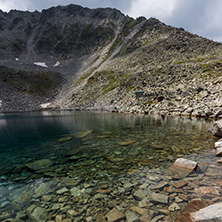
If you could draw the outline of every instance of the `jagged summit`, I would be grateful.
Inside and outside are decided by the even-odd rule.
[[[48,106],[60,108],[95,109],[135,112],[160,112],[185,114],[198,113],[202,115],[214,115],[222,104],[220,89],[222,66],[221,58],[222,52],[222,45],[220,44],[185,31],[181,28],[168,26],[157,19],[140,17],[136,19],[126,16],[118,10],[109,8],[90,9],[75,5],[53,7],[39,12],[25,12],[13,10],[8,13],[0,11],[0,98],[1,110],[5,111],[14,110],[30,110]],[[143,97],[139,100],[135,100],[135,93],[138,89],[144,91]]]

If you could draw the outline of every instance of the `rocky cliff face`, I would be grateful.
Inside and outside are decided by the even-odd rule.
[[[142,17],[135,20],[124,15],[117,10],[108,8],[92,10],[75,5],[71,5],[64,7],[60,6],[45,10],[41,13],[37,12],[26,12],[12,11],[8,13],[0,12],[0,58],[0,75],[4,76],[2,69],[7,71],[13,78],[17,79],[13,73],[24,72],[29,78],[18,79],[24,85],[28,85],[28,89],[19,90],[20,96],[13,100],[18,88],[14,83],[13,91],[7,100],[7,90],[0,90],[1,110],[11,110],[13,101],[13,110],[19,109],[23,110],[37,108],[43,103],[48,103],[50,107],[85,109],[99,109],[112,111],[135,112],[141,112],[145,113],[154,112],[189,115],[208,116],[220,116],[222,102],[221,98],[222,92],[221,84],[222,78],[222,45],[196,35],[187,32],[181,29],[168,26],[153,18],[147,20]],[[143,96],[137,100],[134,93],[139,90],[144,91]],[[46,81],[46,77],[50,83],[47,87],[39,87],[39,83]],[[12,87],[12,83],[1,78],[0,83]],[[21,98],[28,98],[30,105],[21,104]],[[29,90],[32,86],[40,90]]]

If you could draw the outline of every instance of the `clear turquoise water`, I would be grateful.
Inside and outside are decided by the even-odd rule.
[[[0,182],[4,183],[9,182],[25,182],[33,179],[45,177],[55,177],[75,175],[80,177],[87,174],[87,179],[113,176],[118,175],[128,170],[144,167],[152,168],[155,167],[165,167],[172,163],[178,157],[197,152],[212,149],[213,139],[207,130],[213,121],[209,121],[176,117],[135,115],[111,113],[91,112],[68,112],[45,111],[43,112],[0,114]],[[53,166],[44,172],[32,172],[26,168],[26,164],[42,159],[49,159],[53,161]],[[74,150],[78,151],[73,160],[64,154]],[[75,133],[90,131],[90,133],[84,137],[78,138]],[[59,139],[68,136],[72,137],[70,141],[58,142]]]

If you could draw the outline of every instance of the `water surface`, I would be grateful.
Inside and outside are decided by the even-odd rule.
[[[205,120],[201,119],[163,116],[149,116],[111,113],[93,112],[46,111],[42,112],[0,114],[0,187],[1,193],[0,206],[1,212],[9,211],[13,209],[13,212],[25,211],[27,207],[33,204],[33,197],[28,198],[25,203],[21,204],[22,208],[16,208],[14,202],[21,190],[27,193],[39,186],[39,182],[47,181],[50,183],[61,180],[74,179],[82,182],[79,185],[87,183],[97,184],[98,181],[115,184],[120,180],[123,185],[129,178],[128,173],[155,170],[165,169],[171,165],[178,157],[189,157],[196,154],[201,162],[201,155],[206,155],[213,147],[214,139],[207,131],[212,122],[211,120]],[[30,164],[34,163],[39,160],[50,161],[49,167],[43,166],[35,169],[29,168]],[[207,154],[209,158],[213,158],[211,154]],[[18,199],[16,203],[22,200]]]

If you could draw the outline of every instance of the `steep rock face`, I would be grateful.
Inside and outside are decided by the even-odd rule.
[[[90,9],[75,5],[53,7],[41,12],[27,12],[13,10],[8,13],[0,12],[0,85],[2,86],[0,92],[0,109],[3,111],[28,110],[39,108],[41,103],[52,102],[61,90],[66,82],[73,82],[79,70],[89,66],[100,57],[100,53],[105,53],[104,49],[109,50],[110,45],[122,31],[126,29],[126,25],[134,20],[124,15],[118,10],[109,8],[103,9]]]
[[[43,57],[48,58],[54,56],[57,58],[63,58],[80,56],[91,53],[99,47],[104,46],[113,39],[118,26],[122,24],[126,18],[124,15],[117,10],[113,9],[98,9],[92,10],[75,5],[70,5],[65,7],[60,6],[41,11],[43,13],[35,12],[25,12],[13,10],[8,13],[0,12],[0,54],[5,56],[1,58],[4,59],[6,55],[3,50],[8,51],[8,57],[24,57],[28,58],[39,57]]]

